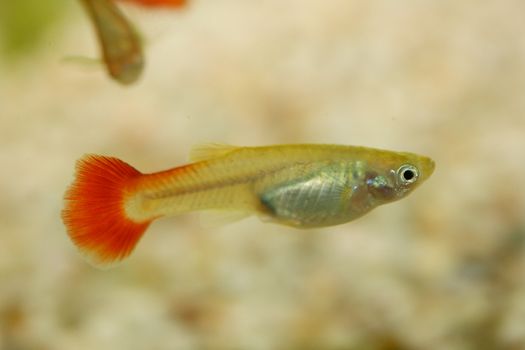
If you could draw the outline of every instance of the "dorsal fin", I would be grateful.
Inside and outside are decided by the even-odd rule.
[[[190,160],[194,162],[208,160],[220,157],[225,155],[239,148],[240,147],[230,145],[215,143],[206,143],[208,144],[203,144],[195,146],[191,149],[190,154]]]

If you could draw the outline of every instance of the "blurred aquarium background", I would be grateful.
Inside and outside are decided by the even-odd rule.
[[[0,350],[120,349],[390,349],[525,349],[525,2],[518,0],[487,1],[425,0],[337,0],[193,0],[182,10],[153,10],[120,4],[145,39],[146,67],[140,82],[124,88],[108,78],[101,64],[67,57],[99,57],[98,47],[91,23],[79,2],[62,0],[0,0]],[[260,222],[255,218],[216,228],[204,227],[195,213],[153,223],[130,259],[110,271],[95,270],[80,257],[68,239],[60,217],[63,193],[73,178],[74,161],[86,152],[118,156],[146,173],[185,163],[191,146],[208,142],[253,145],[305,142],[361,145],[426,154],[438,165],[432,178],[405,200],[379,208],[359,220],[340,226],[304,231]]]

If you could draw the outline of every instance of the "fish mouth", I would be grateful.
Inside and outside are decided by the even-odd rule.
[[[435,163],[433,159],[424,156],[420,163],[420,169],[421,175],[420,173],[421,178],[423,181],[429,178],[433,173],[435,169]]]

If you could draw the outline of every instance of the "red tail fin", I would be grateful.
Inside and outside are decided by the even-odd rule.
[[[95,265],[102,267],[106,267],[121,260],[129,255],[149,225],[151,221],[135,222],[127,216],[124,207],[126,195],[132,194],[134,181],[143,174],[119,159],[94,155],[90,155],[78,160],[76,168],[76,179],[65,194],[65,206],[62,213],[62,218],[69,236],[82,253]]]
[[[185,5],[186,5],[187,0],[129,0],[127,1],[132,1],[143,6],[155,7],[159,7],[163,6],[168,7],[181,7]]]

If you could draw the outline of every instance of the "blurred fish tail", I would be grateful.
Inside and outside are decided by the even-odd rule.
[[[186,6],[187,0],[126,0],[127,2],[131,2],[142,6],[151,7],[172,7],[174,8]]]
[[[153,219],[132,220],[126,212],[125,207],[127,198],[135,193],[137,180],[143,176],[139,171],[117,158],[90,155],[80,159],[77,163],[75,180],[68,190],[65,195],[65,206],[62,213],[62,218],[67,229],[68,235],[84,256],[93,264],[99,267],[107,267],[120,261],[129,255]]]

